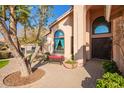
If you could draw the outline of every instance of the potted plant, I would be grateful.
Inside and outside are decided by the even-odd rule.
[[[69,69],[73,69],[77,67],[77,62],[74,60],[68,60],[64,62],[63,63],[64,67],[68,68]]]

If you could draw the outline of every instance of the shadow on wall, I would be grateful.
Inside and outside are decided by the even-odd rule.
[[[81,46],[80,49],[79,48],[77,52],[74,56],[76,61],[77,60],[81,60],[82,59],[86,60],[86,46]],[[82,60],[82,61],[83,61],[84,60]]]

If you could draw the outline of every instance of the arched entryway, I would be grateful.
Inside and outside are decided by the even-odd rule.
[[[111,59],[112,42],[112,38],[110,26],[110,22],[109,24],[105,19],[104,16],[103,16],[96,18],[93,23],[92,26],[92,58],[107,59]]]
[[[54,35],[54,53],[58,53],[63,54],[64,52],[64,35],[63,31],[59,30],[57,30]]]

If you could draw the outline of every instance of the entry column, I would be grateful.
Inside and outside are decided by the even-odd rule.
[[[73,31],[74,35],[73,33],[74,37],[74,59],[77,60],[77,61],[79,65],[80,66],[84,65],[84,64],[86,61],[86,6],[84,5],[75,5],[74,7],[74,11],[73,14],[74,12],[73,16],[74,14],[73,18],[74,22],[73,26],[74,28],[74,33]]]

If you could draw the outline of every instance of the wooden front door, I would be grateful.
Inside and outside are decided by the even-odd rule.
[[[92,41],[92,58],[106,59],[111,59],[112,43],[112,39],[109,37],[105,37],[103,38],[93,38]]]

